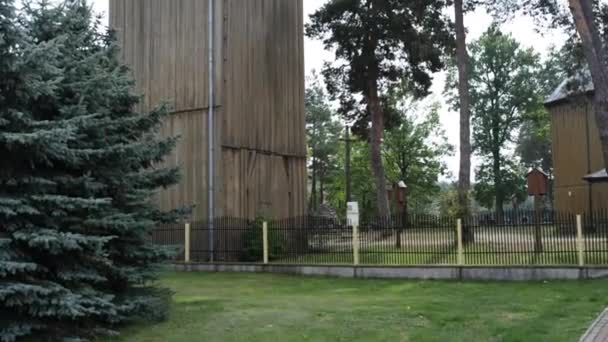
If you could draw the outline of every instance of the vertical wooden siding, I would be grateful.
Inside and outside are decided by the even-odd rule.
[[[303,215],[305,206],[305,195],[306,188],[305,159],[285,157],[277,155],[270,155],[242,149],[223,149],[223,161],[224,193],[222,206],[225,215],[249,218],[259,216],[283,218],[292,216]]]
[[[591,187],[582,177],[603,168],[603,164],[599,134],[595,121],[593,109],[588,98],[582,96],[573,98],[549,108],[552,116],[552,143],[555,183],[555,198],[557,210],[579,213],[585,212],[591,209],[600,209],[608,208],[608,184],[595,184]]]
[[[115,28],[122,43],[124,60],[133,69],[137,90],[145,95],[144,110],[166,101],[172,104],[175,112],[199,110],[208,107],[208,37],[207,32],[208,0],[110,0],[110,25]],[[221,45],[215,50],[215,57],[218,62],[216,74],[221,74]],[[217,80],[215,104],[221,105],[221,80]],[[216,30],[221,35],[222,27],[221,15],[217,13]],[[222,1],[215,1],[219,8],[216,12],[221,12]]]
[[[225,0],[224,5],[223,74],[226,99],[222,121],[222,171],[224,179],[221,197],[225,215],[251,218],[262,215],[278,218],[304,214],[306,209],[306,151],[304,97],[303,10],[301,0]]]
[[[304,103],[303,17],[302,0],[216,0],[215,23],[215,88],[216,126],[214,130],[216,145],[216,215],[251,217],[261,214],[274,217],[303,214],[305,210],[306,182],[306,153]],[[182,167],[183,179],[179,185],[161,193],[159,201],[162,209],[170,209],[182,205],[196,205],[193,219],[204,219],[207,214],[208,156],[207,148],[208,72],[208,0],[110,0],[110,24],[116,30],[123,47],[123,59],[133,70],[137,91],[146,95],[140,109],[147,110],[166,100],[173,106],[174,114],[166,121],[160,133],[164,136],[181,136],[177,149],[166,161],[167,165]],[[252,159],[252,154],[257,156],[253,164],[243,161]]]
[[[302,0],[225,0],[224,58],[225,96],[230,100],[225,103],[226,113],[222,120],[223,126],[223,144],[230,147],[242,148],[298,156],[306,156],[304,101],[304,80]]]

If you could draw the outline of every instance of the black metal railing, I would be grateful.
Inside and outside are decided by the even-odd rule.
[[[538,215],[531,211],[514,211],[502,216],[496,213],[484,213],[472,216],[463,221],[464,264],[475,265],[548,265],[577,264],[577,242],[576,215],[552,212],[542,212]]]
[[[276,220],[268,222],[268,238],[269,260],[278,263],[325,264],[353,264],[353,242],[352,229],[347,226],[345,220],[314,216],[301,216],[280,220]]]
[[[213,234],[211,234],[210,226],[208,220],[194,222],[191,226],[191,260],[197,262],[254,262],[261,261],[261,255],[262,247],[258,247],[260,256],[259,259],[255,252],[250,250],[262,244],[261,233],[250,220],[230,217],[220,217],[213,220]],[[213,246],[209,243],[213,235]]]
[[[608,210],[600,210],[582,215],[582,225],[584,240],[584,264],[600,265],[604,265],[608,264]]]
[[[382,265],[415,265],[433,264],[440,265],[456,263],[456,220],[452,218],[429,215],[417,214],[413,215],[397,215],[389,217],[378,217],[369,219],[363,222],[359,228],[360,254],[360,260],[361,264]]]
[[[150,236],[150,240],[155,243],[161,245],[174,247],[176,251],[178,251],[175,255],[174,260],[179,261],[184,260],[184,224],[180,223],[172,223],[168,224],[163,224],[159,225],[156,229],[152,230]]]
[[[260,263],[264,261],[264,251],[265,245],[269,263],[284,264],[338,264],[389,265],[578,265],[608,265],[608,211],[599,211],[580,216],[581,225],[577,225],[577,215],[546,211],[537,216],[533,211],[521,210],[501,214],[485,212],[473,215],[460,222],[461,231],[458,235],[458,220],[454,218],[420,214],[398,215],[387,217],[366,218],[355,230],[345,220],[314,216],[302,216],[266,222],[266,245],[264,241],[263,221],[224,217],[214,219],[213,248],[210,243],[211,236],[207,220],[190,223],[190,262],[243,262]],[[155,244],[185,246],[185,224],[161,226],[151,234]],[[177,260],[183,261],[186,255],[182,253],[177,256]]]

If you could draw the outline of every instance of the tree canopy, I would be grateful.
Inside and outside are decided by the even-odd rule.
[[[494,195],[494,207],[500,214],[504,202],[508,200],[513,184],[506,182],[509,170],[518,169],[514,166],[510,168],[507,162],[506,147],[516,142],[517,135],[522,124],[531,119],[532,114],[542,109],[544,94],[539,92],[538,74],[540,69],[539,56],[531,49],[524,49],[509,35],[502,33],[495,23],[476,41],[471,44],[470,80],[471,86],[473,138],[474,151],[483,158],[483,163],[477,170],[478,182],[475,194],[488,193],[485,189],[489,188]],[[453,100],[457,101],[456,97],[452,94]],[[480,198],[476,198],[482,202],[487,202]]]
[[[439,192],[439,177],[447,174],[447,166],[445,162],[445,157],[452,155],[454,150],[453,146],[448,143],[446,134],[439,120],[438,104],[432,104],[428,109],[411,103],[407,106],[411,109],[402,112],[401,123],[397,126],[387,131],[384,146],[384,157],[388,179],[394,182],[404,181],[408,188],[408,195],[411,207],[418,209],[428,208],[429,204],[433,201],[433,197]]]
[[[421,96],[426,94],[431,84],[431,73],[444,68],[442,57],[453,48],[453,39],[448,18],[442,12],[449,2],[440,0],[419,0],[411,1],[389,0],[380,1],[364,0],[343,0],[328,2],[311,16],[305,33],[310,37],[321,39],[328,49],[335,49],[336,63],[327,64],[323,72],[330,95],[341,103],[341,114],[355,122],[359,134],[367,130],[371,121],[370,146],[370,159],[375,181],[379,213],[384,216],[389,214],[388,200],[386,194],[386,180],[381,147],[385,124],[391,125],[389,110],[386,106],[386,91],[407,81],[414,95]]]
[[[323,204],[324,198],[325,187],[329,182],[333,173],[337,171],[340,133],[342,129],[339,123],[334,117],[328,99],[315,72],[313,74],[305,94],[306,116],[306,124],[307,140],[309,151],[309,175],[311,179],[311,191],[309,205],[309,210],[314,211],[318,205]]]

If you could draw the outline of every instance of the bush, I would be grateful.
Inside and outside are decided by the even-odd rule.
[[[263,262],[263,225],[264,219],[259,216],[256,220],[249,222],[247,230],[244,236],[244,246],[241,258],[241,261],[248,262]],[[270,260],[278,258],[284,255],[287,250],[286,241],[281,235],[279,231],[268,228],[269,257]]]

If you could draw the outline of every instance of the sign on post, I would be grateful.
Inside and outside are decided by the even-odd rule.
[[[358,203],[356,202],[348,202],[347,205],[347,224],[353,226],[359,226],[359,210]]]
[[[347,224],[352,227],[352,232],[353,258],[353,262],[355,266],[359,264],[359,240],[358,236],[359,216],[358,202],[347,202]]]

